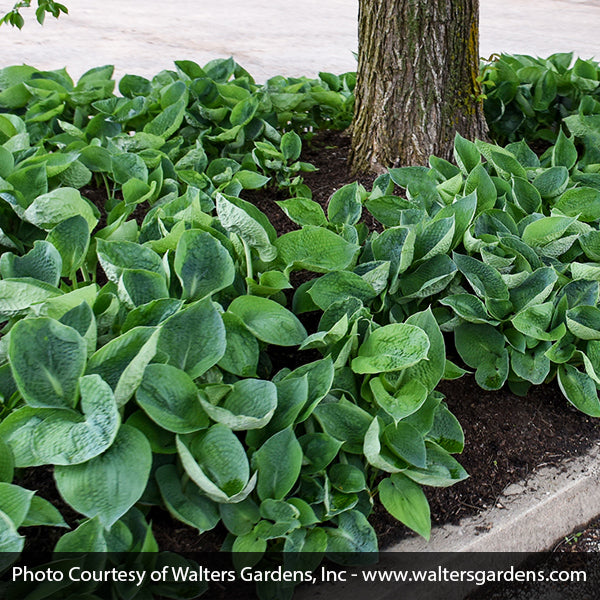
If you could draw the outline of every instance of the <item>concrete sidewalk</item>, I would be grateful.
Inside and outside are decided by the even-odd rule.
[[[72,0],[66,2],[71,14],[56,20],[49,16],[43,28],[37,24],[31,10],[25,12],[26,24],[22,32],[5,26],[0,31],[0,66],[27,63],[44,70],[66,66],[73,77],[77,77],[90,67],[114,63],[117,77],[129,72],[150,77],[165,68],[172,68],[173,60],[188,59],[203,64],[214,58],[232,56],[260,81],[277,74],[314,76],[320,71],[342,72],[356,69],[356,63],[352,52],[357,50],[357,0],[227,0],[213,1],[181,0],[171,3],[154,0],[100,0],[90,1]],[[600,59],[600,0],[481,0],[481,56],[502,52],[531,54],[543,56],[560,51],[573,51],[584,58],[595,57]],[[14,0],[0,0],[0,7],[5,13],[12,5]]]

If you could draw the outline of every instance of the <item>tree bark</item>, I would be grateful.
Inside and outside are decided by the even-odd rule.
[[[353,172],[382,171],[387,168],[403,165],[424,165],[432,153],[448,160],[452,154],[453,140],[456,132],[470,139],[487,137],[487,126],[484,118],[479,77],[479,0],[359,0],[359,51],[355,111],[352,129],[352,146],[350,161]]]

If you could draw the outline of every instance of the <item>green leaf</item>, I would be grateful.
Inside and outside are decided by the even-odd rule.
[[[600,190],[588,187],[583,187],[579,188],[573,188],[566,191],[560,197],[554,206],[567,216],[576,217],[581,221],[586,222],[594,222],[600,220]]]
[[[26,516],[22,524],[23,527],[40,526],[62,527],[67,528],[69,527],[58,510],[48,501],[38,496],[33,496]]]
[[[226,349],[224,354],[218,363],[219,367],[229,372],[242,377],[255,377],[259,359],[259,345],[257,340],[244,325],[240,318],[230,312],[226,312],[221,315],[225,326],[226,336]]]
[[[482,298],[490,298],[502,300],[508,300],[509,296],[509,291],[500,274],[496,269],[470,256],[462,255],[455,253],[453,255],[454,263],[467,279],[477,295]]]
[[[300,230],[292,231],[279,237],[274,243],[278,251],[278,257],[286,266],[287,271],[303,269],[320,273],[324,273],[346,269],[352,262],[359,248],[356,244],[347,241],[335,233],[325,228],[308,225]]]
[[[177,433],[191,433],[208,427],[209,421],[207,416],[201,407],[197,388],[192,379],[183,371],[170,365],[150,364],[145,369],[141,383],[136,393],[136,400],[148,416],[159,425],[169,431]]]
[[[457,418],[451,413],[446,404],[442,402],[438,406],[435,412],[433,424],[427,435],[428,440],[433,441],[449,453],[460,453],[463,451],[465,442],[464,433]]]
[[[237,103],[233,108],[230,115],[230,122],[232,126],[243,126],[251,121],[258,109],[259,105],[258,99],[254,96],[251,96]]]
[[[590,340],[596,340],[600,339],[600,309],[594,306],[577,306],[567,311],[566,316],[566,323],[569,330],[576,336],[581,339]]]
[[[21,393],[28,404],[34,407],[52,407],[73,408],[77,402],[78,381],[84,370],[86,361],[86,345],[84,340],[75,330],[49,318],[39,318],[21,320],[12,328],[9,345],[9,356],[14,377]]]
[[[239,440],[231,430],[222,424],[215,424],[210,429],[183,438],[177,435],[177,449],[184,468],[188,475],[209,498],[219,503],[235,503],[243,501],[256,486],[257,472],[250,479],[250,469],[244,448]]]
[[[556,142],[552,149],[552,166],[563,166],[569,170],[576,164],[578,157],[577,150],[573,141],[573,137],[568,138],[561,129],[559,132]]]
[[[382,382],[381,378],[374,378],[369,381],[370,388],[376,402],[383,409],[393,418],[396,423],[417,411],[424,403],[427,398],[428,392],[427,387],[418,380],[410,380],[396,392],[392,395],[387,391]]]
[[[350,464],[336,463],[329,470],[329,479],[332,487],[344,493],[357,493],[365,489],[367,485],[363,471],[357,467]]]
[[[0,483],[0,511],[8,517],[17,529],[22,526],[30,507],[35,492],[24,488],[17,485],[13,485],[9,483]]]
[[[187,103],[185,97],[170,105],[160,113],[151,121],[145,125],[143,131],[150,134],[162,137],[166,139],[175,133],[182,123],[184,118]]]
[[[65,220],[78,215],[84,218],[91,232],[98,222],[91,205],[83,198],[77,189],[65,187],[56,189],[45,194],[37,196],[25,211],[24,219],[42,229],[49,231]]]
[[[211,419],[225,425],[234,431],[243,430],[260,429],[265,427],[271,419],[277,406],[277,388],[272,382],[254,379],[247,379],[236,382],[223,401],[217,406],[201,398],[202,406]]]
[[[76,215],[63,221],[51,230],[47,237],[47,241],[51,243],[58,251],[62,260],[61,276],[71,276],[83,264],[88,250],[90,239],[90,232],[88,222],[82,216]]]
[[[259,471],[257,489],[259,498],[263,500],[267,498],[282,499],[292,490],[299,476],[302,463],[302,449],[291,428],[287,428],[270,437],[258,450],[253,457]]]
[[[107,552],[107,544],[104,535],[104,528],[100,518],[96,517],[90,520],[86,520],[73,531],[65,534],[58,541],[54,549],[55,552],[67,553],[72,552]]]
[[[335,439],[325,433],[309,433],[300,437],[299,440],[304,455],[303,462],[303,472],[310,474],[316,473],[324,470],[333,460],[338,454],[343,442]]]
[[[122,425],[112,446],[104,453],[83,464],[68,466],[56,466],[55,471],[55,478],[58,490],[64,500],[77,511],[91,518],[98,517],[105,528],[109,528],[139,500],[146,486],[151,469],[152,455],[150,445],[145,436],[136,429]]]
[[[221,317],[214,305],[208,298],[196,302],[172,316],[161,325],[157,349],[168,356],[168,363],[185,371],[192,379],[196,379],[217,363],[225,353],[226,339],[225,328]]]
[[[342,564],[356,557],[357,554],[372,553],[377,553],[377,538],[375,532],[363,514],[356,510],[349,510],[341,514],[337,517],[338,521],[338,527],[334,529],[330,528],[325,528],[328,538],[327,555],[338,562],[341,560]]]
[[[426,450],[424,441],[422,436],[418,430],[408,423],[404,422],[390,424],[384,431],[384,440],[387,447],[397,456],[408,463],[420,467],[425,467],[426,463]]]
[[[296,161],[300,156],[302,148],[302,144],[300,136],[295,131],[289,131],[282,136],[280,146],[282,153],[287,161]]]
[[[360,276],[354,273],[347,271],[339,271],[328,273],[317,279],[308,292],[317,306],[324,310],[337,301],[352,297],[357,298],[366,304],[377,296],[377,294],[371,285]]]
[[[487,323],[498,326],[499,322],[491,318],[483,302],[477,296],[470,294],[453,294],[440,299],[440,303],[453,309],[456,314],[466,321],[473,323]]]
[[[451,455],[438,445],[430,441],[426,441],[427,455],[427,466],[423,469],[410,467],[403,473],[418,484],[438,487],[447,487],[467,478],[468,474],[464,469]]]
[[[379,373],[404,369],[413,365],[426,358],[430,345],[427,334],[419,327],[412,325],[400,323],[396,323],[381,327],[372,332],[364,343],[359,347],[358,356],[351,362],[352,370],[356,373]]]
[[[60,279],[62,267],[62,260],[60,255],[54,246],[50,242],[38,240],[34,242],[34,248],[21,257],[8,252],[3,254],[0,259],[0,275],[5,279],[10,278],[29,277],[40,280],[53,286],[58,286]]]
[[[396,473],[381,481],[378,487],[380,500],[387,511],[394,517],[427,540],[429,540],[431,529],[430,509],[426,496],[419,485],[400,473]]]
[[[120,408],[132,397],[142,380],[145,369],[157,352],[157,345],[159,338],[159,333],[154,327],[136,327],[109,342],[92,355],[87,366],[87,374],[99,374],[113,389],[117,404]]]
[[[123,241],[106,241],[101,239],[97,239],[98,258],[109,280],[116,284],[118,284],[125,270],[134,268],[155,273],[164,276],[165,274],[163,263],[159,255],[150,249],[133,242]]]
[[[457,132],[454,139],[454,148],[453,152],[455,161],[460,168],[464,175],[468,175],[471,171],[481,163],[481,156],[479,151],[474,143],[464,138]]]
[[[24,546],[25,538],[19,535],[15,526],[9,517],[5,513],[0,510],[0,553],[20,553]]]
[[[330,222],[340,224],[354,225],[359,221],[362,211],[361,195],[358,182],[346,185],[336,191],[329,200],[327,211],[328,217]]]
[[[233,180],[239,183],[244,190],[255,190],[264,187],[270,178],[254,171],[246,170],[240,170],[234,175]]]
[[[496,329],[490,325],[482,324],[465,323],[455,328],[455,340],[456,348],[461,357],[468,366],[477,370],[475,376],[478,384],[485,389],[491,390],[500,389],[508,377],[509,365],[509,359],[504,336]]]
[[[371,416],[364,410],[344,398],[336,402],[322,403],[316,407],[313,413],[323,429],[328,435],[342,442],[344,451],[355,454],[361,454],[364,437],[371,423]]]
[[[67,465],[83,463],[107,450],[113,443],[121,422],[116,403],[111,388],[97,375],[89,375],[81,378],[79,382],[82,399],[81,404],[82,415],[76,411],[56,410],[38,410],[35,419],[42,419],[33,430],[31,440],[32,451],[44,464]]]
[[[212,501],[201,494],[196,486],[190,483],[184,489],[174,465],[165,465],[156,470],[156,477],[162,498],[168,510],[174,518],[197,529],[200,534],[213,529],[218,524],[220,517],[216,506]]]
[[[322,226],[327,224],[327,220],[324,212],[320,204],[308,198],[303,197],[299,197],[283,201],[276,201],[276,203],[292,221],[302,226]]]
[[[600,417],[600,402],[594,381],[589,375],[582,373],[572,365],[568,364],[559,365],[557,374],[559,386],[564,395],[571,404],[584,413],[593,417]]]
[[[0,437],[0,482],[4,482],[11,483],[14,476],[14,457],[10,447]]]
[[[61,295],[60,290],[43,282],[29,278],[15,279],[0,280],[0,319],[5,320],[11,317],[29,312],[31,306]]]
[[[540,193],[542,198],[547,199],[554,198],[564,192],[568,184],[569,178],[569,171],[563,166],[554,166],[543,171],[532,181],[533,185],[537,188]]]
[[[188,230],[183,233],[179,240],[175,256],[174,268],[181,282],[183,290],[182,298],[193,300],[201,299],[227,287],[233,283],[235,275],[233,261],[228,251],[211,235],[207,232],[198,230]]]
[[[239,296],[229,305],[228,312],[238,317],[249,331],[260,340],[267,343],[282,346],[293,346],[301,344],[307,336],[306,330],[294,314],[273,300],[254,296]]]

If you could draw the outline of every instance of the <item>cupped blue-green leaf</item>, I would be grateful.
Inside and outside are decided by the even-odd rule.
[[[58,288],[31,278],[20,278],[18,279],[8,279],[0,280],[0,319],[4,321],[11,317],[27,313],[33,305],[64,294]]]
[[[508,377],[509,365],[509,359],[504,336],[496,329],[490,325],[484,324],[463,323],[455,329],[455,340],[456,348],[461,357],[468,366],[476,369],[476,381],[482,387],[489,390],[500,389]]]
[[[286,267],[287,271],[303,269],[320,273],[344,270],[351,264],[359,248],[356,244],[350,242],[330,230],[320,227],[309,225],[299,230],[289,232],[277,238],[274,244],[278,251],[278,258]]]
[[[396,423],[418,410],[423,404],[427,398],[428,392],[427,388],[420,380],[409,380],[397,391],[392,394],[385,387],[381,378],[374,378],[369,381],[370,388],[376,403],[392,417]]]
[[[54,549],[55,552],[65,553],[74,552],[107,552],[108,548],[104,534],[105,528],[102,521],[97,516],[92,519],[85,520],[74,530],[63,535],[58,541]]]
[[[568,216],[575,217],[584,222],[594,222],[600,219],[600,190],[587,187],[573,188],[568,190],[563,193],[554,206],[564,214]]]
[[[464,175],[468,175],[481,161],[481,154],[474,143],[464,138],[457,132],[454,139],[454,144],[453,153],[456,163],[460,168]]]
[[[367,484],[365,478],[364,471],[353,465],[342,463],[337,463],[332,465],[328,472],[330,483],[335,489],[344,493],[357,493],[365,489]]]
[[[54,473],[58,491],[66,502],[77,511],[91,518],[97,516],[105,528],[109,528],[139,500],[146,487],[150,472],[152,460],[152,452],[149,443],[143,434],[134,428],[124,425],[120,429],[113,444],[102,454],[83,464],[67,466],[57,466]]]
[[[215,405],[199,396],[202,406],[211,419],[225,425],[234,431],[243,430],[260,429],[265,427],[271,419],[277,407],[277,388],[273,382],[255,379],[244,379],[235,383],[231,390],[219,405]]]
[[[556,142],[552,149],[552,166],[562,166],[570,170],[575,164],[578,158],[578,153],[573,140],[573,137],[570,138],[565,135],[562,129],[559,132]]]
[[[229,231],[238,235],[247,244],[256,250],[263,261],[271,261],[277,256],[277,249],[274,245],[276,237],[275,230],[263,213],[251,204],[238,198],[217,194],[216,201],[216,209],[222,226]]]
[[[440,299],[440,303],[453,309],[456,315],[468,322],[475,323],[487,323],[491,325],[497,325],[499,322],[491,317],[488,313],[484,304],[477,296],[470,294],[453,294]]]
[[[245,295],[235,298],[228,308],[228,312],[237,316],[251,333],[260,340],[267,343],[282,346],[292,346],[301,344],[307,336],[306,330],[294,314],[276,302],[266,298]]]
[[[327,219],[321,205],[311,199],[303,197],[298,197],[283,201],[276,201],[276,203],[292,221],[302,226],[312,225],[315,226],[323,226],[327,224]]]
[[[201,533],[211,530],[218,524],[220,517],[217,507],[214,502],[201,494],[199,488],[190,482],[183,488],[181,479],[174,465],[165,465],[156,470],[156,477],[162,498],[167,509],[174,518],[195,528]]]
[[[165,276],[158,273],[141,269],[124,269],[118,283],[118,295],[122,302],[130,309],[143,305],[155,300],[169,298],[169,293]]]
[[[226,333],[222,318],[212,302],[207,298],[196,302],[172,316],[161,325],[157,349],[168,356],[168,363],[183,370],[193,379],[197,378],[221,360],[225,353],[226,345]]]
[[[328,357],[323,359],[306,364],[299,367],[286,376],[285,380],[300,378],[306,375],[308,387],[308,397],[302,411],[298,417],[297,422],[304,422],[312,413],[314,409],[328,393],[332,386],[334,378],[334,366],[332,358]]]
[[[10,518],[16,529],[22,526],[30,507],[32,499],[34,496],[35,492],[10,483],[0,482],[0,511]]]
[[[340,224],[354,225],[358,222],[362,213],[362,206],[360,190],[358,182],[343,186],[334,193],[329,200],[327,210],[328,217],[330,222]]]
[[[450,453],[461,453],[464,448],[464,444],[465,440],[464,433],[457,418],[452,414],[445,403],[441,402],[436,408],[432,427],[426,434],[427,439],[436,443],[445,450]]]
[[[162,137],[166,139],[173,135],[181,125],[183,121],[187,104],[186,99],[182,98],[168,106],[151,121],[144,126],[144,132],[154,135]]]
[[[257,451],[253,458],[258,469],[258,475],[257,492],[259,497],[262,501],[267,498],[282,499],[292,490],[299,476],[302,465],[302,449],[292,429],[287,428],[270,437]]]
[[[177,449],[185,471],[206,496],[218,503],[235,503],[243,501],[251,492],[256,485],[257,473],[250,477],[250,468],[244,448],[239,440],[229,428],[221,424],[216,424],[207,430],[185,437],[177,436]]]
[[[81,196],[79,190],[73,188],[66,187],[53,190],[36,198],[25,211],[24,217],[27,221],[41,228],[49,231],[62,222],[74,216],[79,215],[85,219],[91,232],[98,222],[91,204]]]
[[[541,267],[532,273],[520,284],[510,290],[510,299],[516,311],[519,311],[525,308],[533,305],[540,304],[550,295],[558,279],[558,275],[554,269],[550,267]]]
[[[347,452],[355,454],[362,454],[363,441],[366,432],[371,423],[371,416],[364,409],[343,398],[337,402],[322,403],[316,407],[313,413],[325,433],[339,441],[343,442],[342,448]]]
[[[600,417],[600,402],[596,385],[594,381],[588,374],[580,372],[577,368],[569,364],[560,364],[558,370],[557,375],[559,386],[564,395],[571,404],[584,413],[593,417]]]
[[[563,166],[553,166],[543,171],[534,179],[532,183],[538,190],[544,199],[554,198],[564,192],[568,184],[569,178],[569,171]]]
[[[391,262],[390,271],[392,277],[404,272],[409,267],[413,260],[416,237],[413,229],[405,226],[399,226],[387,229],[372,241],[372,247],[373,257],[377,260],[384,260]]]
[[[327,552],[327,556],[342,564],[349,561],[356,560],[359,554],[372,553],[376,553],[378,548],[376,534],[364,515],[360,512],[356,510],[351,510],[340,514],[337,518],[338,528],[325,528],[328,537]]]
[[[502,300],[508,300],[509,296],[509,291],[499,272],[494,268],[470,256],[453,253],[453,261],[466,278],[477,295],[482,298],[490,298]]]
[[[541,344],[532,350],[524,352],[520,352],[514,348],[510,350],[511,364],[512,369],[517,376],[536,385],[540,385],[544,382],[550,371],[551,361],[546,355],[546,351],[551,344]]]
[[[23,527],[40,526],[45,526],[69,528],[59,511],[53,504],[38,495],[32,497],[28,512],[22,524]]]
[[[512,323],[516,330],[531,338],[538,340],[551,341],[555,341],[560,339],[565,334],[566,330],[564,323],[561,323],[549,331],[554,313],[554,306],[551,301],[546,303],[529,306],[518,313],[511,319]]]
[[[367,373],[376,373],[400,370],[414,365],[420,361],[426,359],[430,344],[427,334],[419,327],[403,323],[395,323],[378,328],[372,332],[364,343],[360,346],[357,357],[352,360],[351,366],[353,371],[360,374]]]
[[[465,470],[449,453],[436,443],[427,440],[426,444],[427,452],[427,464],[425,468],[420,468],[412,467],[403,472],[405,475],[417,483],[437,487],[447,487],[452,485],[467,478],[468,474]]]
[[[160,257],[157,253],[148,248],[139,244],[127,241],[106,241],[101,239],[97,239],[97,249],[99,261],[109,280],[117,285],[125,269],[139,269],[159,274],[165,276],[164,266]]]
[[[50,242],[38,240],[34,244],[34,248],[22,257],[17,256],[12,253],[4,253],[0,259],[0,275],[5,279],[9,278],[30,277],[44,282],[56,287],[60,280],[62,268],[62,259],[56,248]]]
[[[156,354],[159,335],[158,329],[152,327],[136,327],[109,342],[92,355],[87,366],[87,374],[98,374],[108,383],[113,390],[118,406],[122,406],[132,397],[142,380],[146,367]]]
[[[399,422],[386,427],[383,433],[383,440],[385,444],[396,456],[410,464],[420,467],[425,467],[426,463],[426,451],[424,439],[420,432],[407,422]]]
[[[317,306],[323,310],[327,309],[331,305],[335,302],[351,297],[359,298],[365,304],[377,296],[377,294],[372,285],[365,281],[361,276],[349,271],[337,271],[328,273],[317,279],[308,292]]]
[[[25,538],[19,535],[15,526],[11,519],[0,509],[0,553],[12,553],[16,554],[20,553],[24,546]]]
[[[386,510],[395,518],[429,541],[431,529],[431,523],[429,503],[420,485],[398,472],[381,481],[378,487],[380,501]]]
[[[524,178],[518,177],[512,177],[512,189],[516,204],[527,214],[532,214],[540,211],[542,201],[540,193],[537,188]]]
[[[85,369],[86,357],[86,344],[82,337],[75,330],[52,319],[43,317],[34,319],[26,319],[17,323],[11,331],[8,354],[15,381],[26,402],[32,407],[63,408],[73,408],[77,402],[79,379]]]
[[[42,419],[32,431],[31,446],[34,453],[44,464],[71,465],[85,462],[105,451],[113,443],[121,422],[114,396],[109,386],[97,375],[89,375],[81,378],[79,383],[81,395],[81,409],[83,413],[67,410],[39,410],[37,417]]]
[[[229,253],[219,241],[207,232],[198,230],[188,230],[183,233],[179,240],[175,256],[174,267],[182,285],[184,299],[196,300],[206,297],[232,284],[235,276],[233,261]]]
[[[256,375],[256,371],[259,359],[259,344],[256,338],[244,325],[241,319],[230,312],[226,312],[221,315],[225,327],[226,337],[226,348],[223,356],[218,363],[219,367],[229,372],[242,377],[251,377]]]
[[[136,392],[136,398],[137,402],[148,416],[160,426],[169,431],[176,433],[191,433],[208,427],[209,421],[200,404],[198,389],[191,378],[184,371],[170,365],[158,364],[151,364],[146,367],[139,387]]]
[[[600,309],[594,306],[577,306],[567,311],[566,316],[566,323],[569,330],[578,338],[588,340],[596,340],[600,339]]]
[[[533,247],[540,247],[562,238],[568,228],[576,221],[576,217],[558,216],[551,216],[538,219],[528,224],[523,231],[522,236],[522,241]]]
[[[438,254],[418,265],[415,269],[411,269],[402,275],[399,280],[400,293],[399,296],[405,299],[413,298],[418,299],[427,297],[438,293],[448,286],[457,274],[457,267],[449,256],[442,254]]]
[[[299,438],[299,442],[302,448],[303,454],[303,472],[310,474],[316,473],[322,471],[329,465],[338,454],[343,442],[332,437],[325,433],[307,433]]]
[[[15,463],[13,454],[11,449],[0,436],[0,482],[12,482],[14,475],[14,469]]]

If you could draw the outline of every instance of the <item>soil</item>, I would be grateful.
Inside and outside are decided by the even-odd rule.
[[[458,458],[471,477],[450,488],[426,488],[434,524],[457,523],[462,518],[497,504],[504,489],[544,465],[559,464],[563,459],[583,454],[600,436],[598,423],[570,406],[554,383],[533,388],[527,397],[519,397],[506,390],[487,392],[479,388],[470,375],[458,380],[443,382],[439,389],[446,395],[446,403],[464,427],[466,443],[464,453]],[[326,208],[328,199],[335,190],[355,180],[350,174],[346,159],[350,145],[350,137],[342,132],[325,131],[315,135],[301,159],[313,163],[319,170],[306,174],[305,181],[313,191],[313,199]],[[222,525],[201,536],[193,529],[171,518],[165,511],[152,509],[149,515],[160,548],[178,553],[219,550],[227,532]],[[24,471],[20,480],[21,485],[39,490],[39,494],[54,503],[70,525],[75,525],[79,516],[61,500],[55,488],[51,467]],[[282,191],[257,191],[246,197],[268,215],[280,234],[297,228],[273,201],[287,198]],[[413,533],[393,519],[378,503],[370,519],[378,534],[380,547],[384,548]],[[46,528],[29,528],[26,547],[38,549],[51,549],[63,531]],[[315,360],[321,356],[314,352],[281,352],[275,358],[274,370]],[[574,534],[568,543],[562,544],[562,549],[580,548],[585,542],[585,537]],[[314,314],[309,313],[301,316],[308,331],[314,331],[318,322]],[[85,189],[86,194],[100,209],[103,203],[100,193]],[[368,175],[358,179],[370,191],[375,176]],[[295,286],[313,274],[297,273],[293,282]],[[598,536],[589,543],[598,549]],[[136,218],[143,218],[143,210],[140,206]],[[374,223],[365,221],[372,230]],[[447,344],[451,349],[451,339],[447,339]]]

